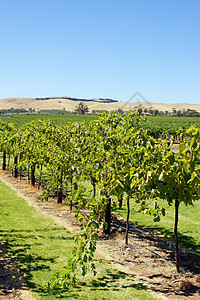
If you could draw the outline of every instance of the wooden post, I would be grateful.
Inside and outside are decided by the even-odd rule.
[[[177,234],[178,222],[178,214],[179,204],[180,204],[177,198],[175,201],[175,221],[174,230],[175,246],[175,255],[176,265],[176,269],[179,274],[180,270],[179,265],[179,260],[178,245],[178,238]]]
[[[123,200],[123,195],[119,197],[118,200],[119,208],[121,209],[122,208]]]
[[[63,193],[62,178],[62,171],[61,169],[61,174],[59,179],[58,180],[59,185],[58,183],[57,187],[57,204],[61,204],[62,202],[63,197]]]
[[[4,149],[3,154],[3,163],[2,170],[6,170],[6,152]]]
[[[93,196],[95,200],[96,194],[96,181],[94,177],[91,177],[91,183],[93,187]]]
[[[35,166],[31,166],[31,185],[34,186],[35,186]]]
[[[129,195],[127,195],[127,218],[126,227],[126,231],[125,244],[128,245],[128,238],[129,224],[129,220],[130,210]]]
[[[17,167],[18,159],[16,155],[14,158],[14,163],[15,167],[14,172],[14,178],[17,178],[18,176],[18,172]]]
[[[104,226],[104,233],[106,234],[110,234],[111,228],[111,198],[108,198],[108,201],[105,209],[104,222],[108,223],[107,224],[107,227]]]
[[[29,163],[28,166],[28,185],[30,182],[29,169]]]

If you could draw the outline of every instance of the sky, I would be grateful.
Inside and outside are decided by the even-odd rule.
[[[70,0],[0,0],[0,99],[11,97],[34,97],[67,96],[81,98],[110,98],[122,101],[127,101],[134,95],[140,93],[147,101],[171,103],[187,103],[200,104],[200,0]]]

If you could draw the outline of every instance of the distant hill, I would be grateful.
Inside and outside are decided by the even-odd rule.
[[[173,110],[192,109],[200,112],[200,104],[191,104],[183,103],[175,104],[171,104],[143,101],[145,102],[120,102],[116,100],[110,99],[99,98],[95,99],[81,99],[64,96],[58,97],[33,98],[8,98],[0,99],[0,110],[4,109],[15,108],[23,109],[21,108],[27,109],[31,108],[37,110],[35,111],[42,110],[48,110],[55,109],[60,110],[73,111],[79,102],[85,102],[89,108],[89,112],[101,110],[105,110],[108,111],[121,109],[125,111],[131,110],[140,106],[143,108],[151,109],[155,110],[172,112]]]

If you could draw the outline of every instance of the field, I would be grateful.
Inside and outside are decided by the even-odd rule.
[[[184,129],[186,129],[193,125],[197,127],[200,127],[200,118],[198,117],[186,117],[162,116],[148,116],[147,119],[147,124],[144,125],[150,135],[151,133],[155,138],[159,137],[163,132],[167,132],[167,131],[171,134],[172,134],[176,133],[179,128],[181,127]]]
[[[62,115],[57,113],[58,112],[53,112],[49,113],[47,112],[44,114],[39,115],[37,114],[28,114],[30,115],[24,114],[19,115],[15,114],[11,115],[0,116],[0,120],[2,120],[4,122],[12,123],[25,124],[34,120],[50,120],[54,122],[55,124],[60,125],[64,125],[69,122],[77,122],[84,121],[88,122],[96,119],[97,116],[95,115],[82,115],[66,114],[68,113]]]
[[[0,118],[1,121],[10,123],[25,124],[34,120],[50,120],[56,124],[61,126],[66,124],[69,122],[79,122],[83,121],[87,122],[92,121],[97,119],[98,115],[75,115],[71,113],[66,112],[50,111],[45,111],[39,115],[37,114],[23,114],[19,115],[15,114],[9,115],[1,115]],[[184,129],[188,128],[192,125],[200,127],[200,118],[196,117],[184,117],[162,116],[148,116],[147,121],[144,125],[148,132],[150,134],[157,138],[164,132],[169,132],[169,134],[173,134],[181,127]]]

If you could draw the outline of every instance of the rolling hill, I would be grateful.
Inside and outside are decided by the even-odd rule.
[[[176,111],[184,109],[186,110],[189,109],[193,109],[200,112],[200,104],[190,104],[184,103],[172,104],[152,102],[143,101],[139,102],[121,102],[116,100],[108,99],[81,99],[64,96],[59,97],[34,98],[8,98],[0,99],[0,110],[12,108],[27,109],[31,108],[36,110],[36,111],[49,109],[50,110],[55,109],[60,110],[73,111],[79,102],[84,102],[88,107],[90,113],[93,110],[105,110],[109,111],[114,110],[121,109],[125,111],[132,110],[140,105],[144,108],[153,109],[157,109],[160,111],[167,111],[172,112],[174,108]]]

